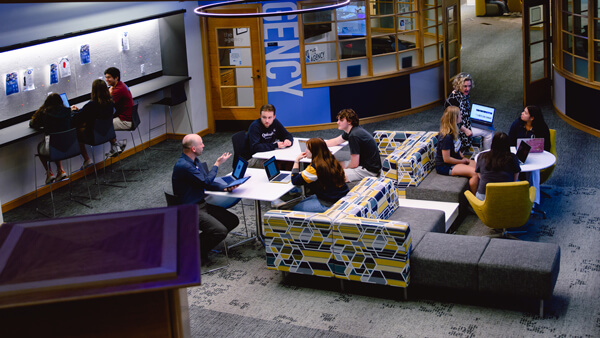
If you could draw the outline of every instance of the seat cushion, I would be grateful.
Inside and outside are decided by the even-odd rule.
[[[551,297],[559,273],[560,257],[560,247],[553,243],[543,243],[504,239],[492,239],[481,257],[479,264],[479,288],[481,292],[487,292],[531,297],[541,299],[547,299]]]
[[[387,219],[391,220],[402,221],[408,223],[412,230],[419,230],[427,232],[434,232],[445,233],[445,213],[440,210],[425,209],[406,207],[398,207],[394,213]]]
[[[411,266],[411,284],[477,291],[478,287],[478,266],[479,260],[490,240],[486,237],[463,236],[430,232],[426,234],[414,249],[410,258]]]
[[[440,175],[433,169],[417,187],[406,187],[406,199],[413,199],[460,203],[461,201],[465,202],[464,193],[469,188],[468,179],[464,177]]]

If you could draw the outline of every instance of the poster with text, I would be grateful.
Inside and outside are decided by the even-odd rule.
[[[89,64],[91,61],[89,44],[85,44],[80,46],[80,59],[81,65]]]
[[[69,58],[66,55],[65,57],[59,58],[58,65],[59,65],[59,69],[60,77],[63,78],[68,77],[71,75],[71,71]]]
[[[51,64],[50,65],[50,85],[55,84],[56,84],[59,82],[58,69],[58,64],[53,64],[55,63]]]
[[[34,80],[34,69],[30,67],[24,72],[23,81],[23,91],[30,91],[35,89]]]
[[[18,78],[17,72],[6,73],[6,96],[14,94],[19,93]]]

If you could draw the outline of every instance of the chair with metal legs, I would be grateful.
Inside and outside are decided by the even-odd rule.
[[[166,97],[156,102],[154,102],[151,104],[167,106],[169,110],[169,115],[172,127],[173,135],[175,132],[172,114],[172,107],[176,106],[182,103],[184,103],[188,120],[190,127],[190,131],[193,133],[191,118],[186,104],[187,98],[185,91],[185,82],[181,82],[171,86],[171,97]],[[149,137],[151,140],[151,134],[152,130],[156,129],[165,125],[166,125],[166,119],[165,122],[156,126],[152,127],[151,121],[149,121]]]
[[[81,154],[77,137],[77,132],[76,128],[74,128],[66,131],[50,134],[49,143],[48,169],[50,169],[50,163],[64,160],[68,160],[68,175],[66,180],[69,180],[69,189],[70,199],[91,209],[92,207],[80,201],[73,199],[74,196],[72,191],[71,180],[72,171],[70,159]],[[56,217],[56,213],[53,190],[53,185],[58,182],[50,182],[50,190],[53,212],[53,217]],[[36,196],[36,201],[38,197],[37,174],[37,165],[34,165],[34,177]],[[92,200],[91,193],[88,185],[87,184],[87,176],[84,169],[84,176],[90,201]],[[36,207],[36,211],[47,217],[50,217],[38,207]],[[39,154],[35,154],[34,159],[39,156]]]
[[[92,158],[94,163],[94,171],[96,180],[95,183],[98,187],[98,192],[100,197],[100,184],[97,171],[94,147],[105,144],[116,138],[116,134],[114,128],[112,119],[98,119],[94,121],[94,126],[91,139],[85,140],[85,144],[91,147]],[[119,163],[123,177],[123,181],[126,185],[127,181],[124,172],[121,160],[120,153],[118,153]],[[113,184],[105,180],[102,184],[107,185],[124,188],[123,186]],[[104,175],[106,175],[106,163],[107,157],[104,157],[103,163],[104,165]]]
[[[139,115],[138,108],[138,104],[135,104],[132,108],[132,126],[129,130],[131,135],[132,140],[134,149],[134,154],[138,153],[134,135],[134,131],[137,129],[139,135],[140,145],[143,152],[144,158],[147,164],[148,162],[145,149],[143,145],[143,141],[142,137],[141,132],[138,128],[141,122]],[[141,174],[143,170],[149,170],[148,166],[146,164],[146,168],[142,168],[141,161],[140,157],[137,157],[138,167]],[[131,169],[127,170],[131,172]]]

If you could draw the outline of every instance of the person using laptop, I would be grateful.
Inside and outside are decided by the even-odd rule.
[[[475,162],[467,158],[463,157],[461,150],[461,141],[458,135],[458,125],[461,121],[461,113],[458,107],[452,106],[448,106],[445,110],[440,122],[440,131],[438,135],[437,152],[436,151],[435,164],[436,172],[441,175],[457,176],[461,176],[469,178],[469,185],[471,193],[476,194],[479,181],[479,177],[475,171]]]
[[[507,134],[503,132],[497,132],[494,136],[492,141],[491,150],[480,153],[477,159],[475,171],[479,177],[479,182],[476,197],[481,200],[485,200],[486,188],[487,183],[510,182],[516,181],[521,170],[519,160],[515,154],[511,153],[510,149],[509,138]]]
[[[120,79],[120,70],[115,67],[110,67],[105,70],[105,78],[106,82],[109,87],[109,91],[113,100],[115,109],[113,123],[115,131],[120,130],[130,130],[132,126],[132,109],[134,104],[130,90]],[[111,151],[105,155],[108,157],[113,157],[122,152],[126,146],[126,138],[118,142],[116,138],[111,141]]]
[[[349,163],[341,164],[345,172],[347,182],[359,181],[366,177],[375,177],[379,176],[382,165],[378,147],[372,135],[359,125],[359,118],[353,109],[342,109],[337,116],[337,120],[338,129],[343,131],[343,134],[335,138],[331,139],[325,141],[328,147],[336,146],[348,140],[351,155]]]
[[[41,107],[34,113],[29,123],[30,127],[44,132],[45,136],[43,140],[39,143],[37,148],[40,160],[46,172],[46,178],[45,183],[47,184],[67,178],[67,175],[62,165],[61,161],[56,161],[57,176],[54,175],[48,163],[50,153],[49,146],[49,138],[50,134],[65,131],[71,129],[71,110],[63,105],[63,101],[60,95],[56,93],[50,93]]]
[[[253,159],[251,156],[258,152],[263,152],[288,147],[293,144],[293,137],[286,129],[276,117],[276,110],[274,106],[270,104],[265,104],[260,109],[260,118],[252,122],[246,135],[246,144],[249,148],[249,154],[247,154],[251,168],[260,165],[259,160]]]
[[[298,186],[307,185],[314,194],[306,198],[292,208],[298,211],[319,212],[324,212],[349,192],[349,188],[345,181],[345,174],[343,168],[331,152],[324,141],[319,138],[311,138],[306,143],[306,151],[299,154],[295,160],[292,170],[292,183]],[[303,172],[299,172],[299,162],[304,158],[311,158],[311,163]]]
[[[223,189],[222,186],[214,183],[219,166],[225,162],[232,154],[224,153],[218,158],[211,169],[207,172],[199,159],[204,149],[202,138],[196,134],[188,134],[183,139],[182,143],[183,151],[173,169],[172,178],[172,186],[173,192],[180,200],[181,204],[197,204],[199,216],[199,229],[203,231],[200,236],[200,251],[204,262],[208,256],[208,252],[226,238],[226,235],[240,223],[236,215],[219,206],[207,204],[205,190],[221,190],[232,191],[236,186]]]
[[[544,138],[544,150],[549,151],[551,146],[549,128],[545,122],[540,108],[533,105],[531,105],[526,107],[517,119],[512,124],[508,134],[511,146],[517,146],[517,139],[522,138]]]
[[[444,104],[444,109],[450,106],[454,106],[460,109],[462,122],[458,125],[459,131],[459,136],[462,146],[462,151],[468,150],[472,144],[472,136],[483,136],[483,146],[484,150],[490,149],[493,134],[492,130],[477,128],[472,126],[470,118],[471,109],[470,96],[470,91],[474,88],[474,84],[473,80],[469,74],[462,72],[457,74],[452,83],[453,87],[453,91],[449,95]]]
[[[105,120],[112,119],[114,108],[113,101],[106,84],[103,80],[97,79],[92,82],[91,100],[80,109],[76,105],[71,106],[71,110],[78,113],[73,115],[73,126],[77,128],[77,135],[81,154],[84,159],[83,168],[87,167],[93,164],[87,152],[85,145],[86,141],[92,141],[95,122],[97,120]]]

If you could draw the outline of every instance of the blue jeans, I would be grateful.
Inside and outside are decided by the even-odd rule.
[[[330,208],[329,207],[323,206],[318,199],[316,195],[311,195],[294,206],[293,209],[295,211],[318,212],[323,212]]]

